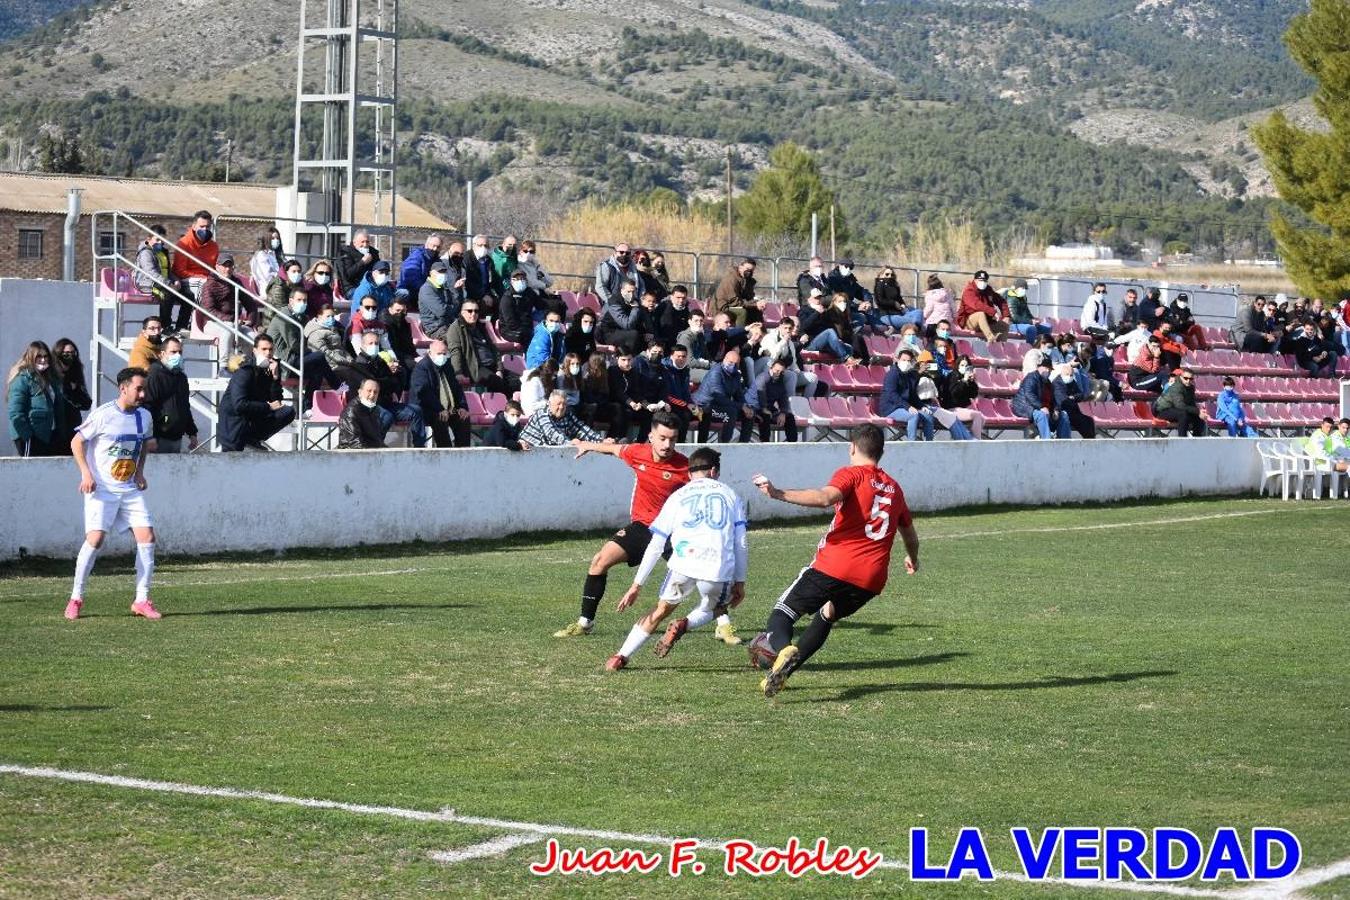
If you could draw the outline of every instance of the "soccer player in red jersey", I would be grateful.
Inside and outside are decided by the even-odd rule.
[[[776,657],[769,675],[760,683],[765,697],[773,697],[782,689],[788,677],[822,647],[835,623],[853,614],[881,592],[887,581],[892,545],[898,532],[906,549],[905,569],[910,575],[917,571],[919,543],[900,485],[878,466],[884,450],[884,438],[879,428],[866,423],[853,429],[849,449],[850,465],[836,471],[828,484],[818,489],[783,490],[760,474],[753,481],[767,497],[807,507],[836,508],[834,519],[819,545],[812,564],[804,569],[774,605],[766,627],[767,640]],[[815,615],[796,645],[790,643],[795,622],[802,616]]]
[[[639,444],[620,444],[573,441],[579,458],[591,452],[614,456],[626,463],[635,473],[635,484],[631,502],[631,522],[616,532],[592,558],[582,590],[579,619],[554,633],[555,638],[589,635],[607,584],[607,572],[613,567],[625,561],[630,568],[638,566],[651,539],[650,527],[671,494],[690,481],[688,459],[675,449],[679,426],[678,421],[669,412],[658,412],[653,415],[648,442]],[[728,615],[720,614],[715,632],[717,638],[728,644],[741,644]],[[663,557],[668,559],[671,551],[668,545]]]

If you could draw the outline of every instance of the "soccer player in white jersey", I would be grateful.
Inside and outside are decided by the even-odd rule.
[[[67,619],[77,619],[81,611],[85,586],[109,529],[131,530],[136,540],[136,591],[131,613],[153,620],[162,618],[148,595],[154,566],[155,535],[144,497],[147,485],[143,468],[148,450],[153,450],[153,416],[144,406],[146,371],[139,368],[125,368],[117,374],[118,398],[97,408],[77,429],[70,446],[81,475],[79,489],[84,495],[85,541],[78,554],[72,593],[64,614]]]
[[[701,604],[687,616],[673,621],[653,650],[659,658],[667,655],[685,631],[705,624],[743,600],[748,558],[746,537],[747,515],[745,501],[720,480],[720,453],[704,446],[689,456],[689,483],[670,495],[649,528],[651,536],[633,583],[617,604],[620,611],[634,604],[645,581],[652,573],[668,542],[672,551],[656,606],[634,625],[619,651],[606,662],[606,670],[617,671],[626,667],[629,660],[680,603],[697,592]]]

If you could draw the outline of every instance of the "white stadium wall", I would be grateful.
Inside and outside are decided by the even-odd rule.
[[[516,453],[492,449],[151,456],[147,468],[150,505],[163,551],[186,554],[328,546],[346,557],[354,544],[491,538],[519,532],[558,530],[566,520],[572,530],[616,527],[626,521],[633,477],[625,465],[611,457],[591,456],[576,461],[568,448]],[[1205,494],[1232,494],[1254,491],[1261,469],[1254,441],[1228,438],[952,442],[888,444],[883,466],[900,482],[913,509],[928,510],[992,503],[1032,505]],[[0,519],[0,561],[27,555],[72,557],[82,538],[82,504],[75,465],[70,459],[0,459],[0,493],[7,507]],[[749,499],[751,520],[821,514],[764,499],[749,482],[760,471],[784,487],[817,487],[847,460],[847,444],[787,444],[722,446],[724,478]],[[130,536],[113,538],[112,552],[130,552]]]

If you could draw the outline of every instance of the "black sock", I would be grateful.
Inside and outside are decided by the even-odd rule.
[[[780,609],[776,608],[770,614],[766,627],[771,648],[776,653],[791,642],[793,628],[796,621],[789,614]]]
[[[607,583],[607,572],[598,575],[588,574],[584,585],[581,600],[581,616],[592,621],[596,618],[598,607],[604,595]]]
[[[824,618],[823,613],[817,613],[805,630],[798,644],[799,656],[795,667],[799,667],[803,664],[822,647],[830,633],[834,623]]]

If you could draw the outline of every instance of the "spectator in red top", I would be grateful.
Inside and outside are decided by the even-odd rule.
[[[205,312],[197,311],[196,316],[198,327],[217,340],[221,359],[226,359],[232,354],[237,331],[250,338],[253,333],[252,324],[257,307],[256,303],[244,290],[235,276],[235,264],[232,256],[227,255],[219,258],[213,274],[201,285],[199,302]]]
[[[213,218],[210,212],[202,210],[195,214],[193,223],[178,241],[176,246],[180,252],[174,254],[171,273],[180,280],[188,281],[195,295],[202,282],[210,276],[219,259],[220,249],[214,238],[212,228]]]
[[[1161,350],[1159,361],[1163,371],[1168,372],[1180,367],[1182,359],[1188,348],[1179,338],[1171,319],[1164,319],[1153,334],[1159,339]]]
[[[334,275],[334,267],[328,259],[320,259],[312,263],[302,283],[302,287],[308,298],[307,314],[312,318],[317,315],[325,304],[335,304],[333,279]]]
[[[1009,312],[1004,298],[990,286],[987,271],[979,270],[964,288],[957,314],[957,323],[960,328],[979,331],[987,341],[1003,341],[1009,330]]]
[[[772,670],[760,685],[767,698],[779,693],[789,676],[821,648],[836,622],[859,611],[886,586],[894,538],[899,533],[906,547],[905,570],[912,575],[917,570],[919,541],[900,485],[878,465],[884,450],[884,436],[878,427],[866,423],[853,429],[849,450],[849,465],[836,471],[827,485],[817,489],[782,490],[761,474],[753,482],[768,497],[801,506],[835,510],[834,518],[809,567],[803,570],[771,610],[764,636],[754,640],[765,641],[776,656]],[[789,643],[798,618],[815,615],[796,645]]]

